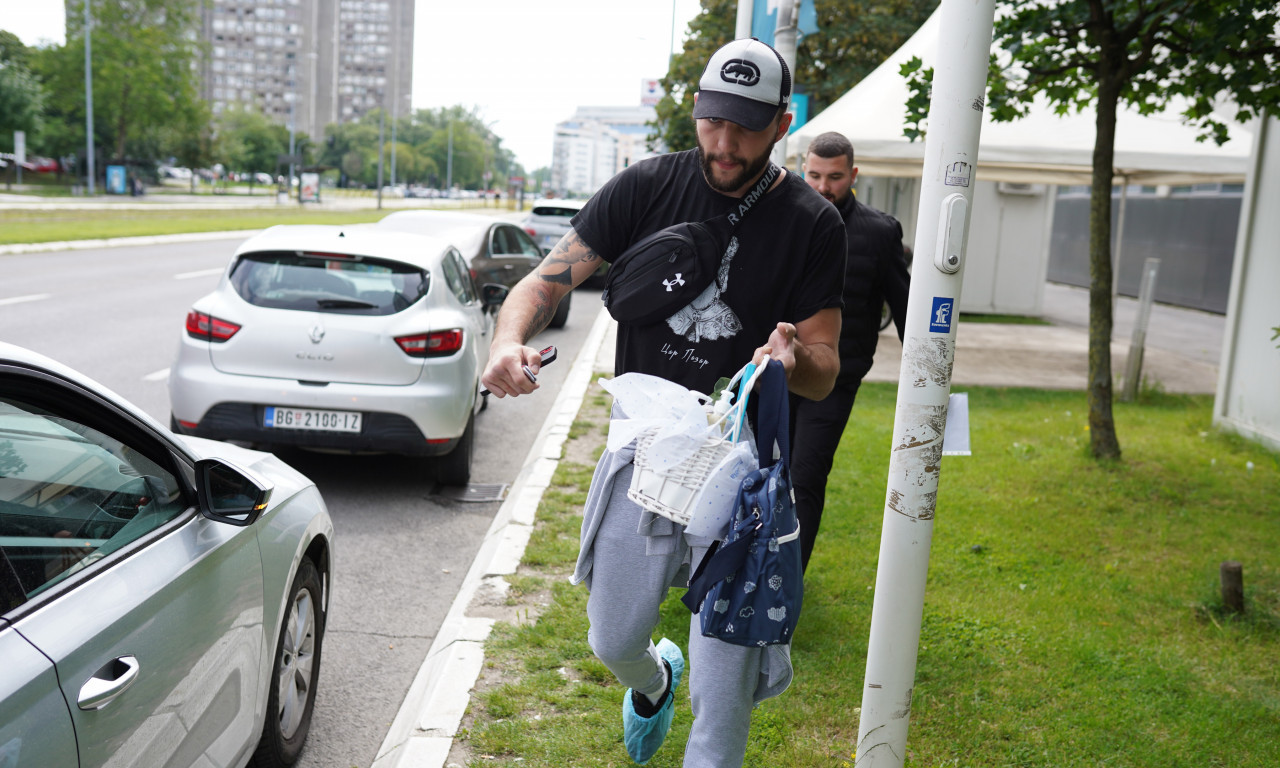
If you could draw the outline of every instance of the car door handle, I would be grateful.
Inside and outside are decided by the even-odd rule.
[[[86,682],[80,690],[77,702],[79,709],[88,711],[101,709],[127,690],[138,678],[139,664],[135,656],[127,655],[115,659],[105,665]]]

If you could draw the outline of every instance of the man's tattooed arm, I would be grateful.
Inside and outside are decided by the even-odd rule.
[[[583,279],[597,268],[601,259],[576,232],[571,232],[557,244],[543,262],[539,270],[539,277],[546,282],[572,286],[576,284],[573,273],[576,264],[588,264],[591,270],[582,275]]]
[[[521,331],[524,339],[531,339],[548,326],[554,314],[558,301],[551,293],[548,286],[533,284],[532,289],[532,304],[534,312],[527,320]]]

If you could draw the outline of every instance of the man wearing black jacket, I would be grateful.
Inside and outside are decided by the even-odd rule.
[[[833,393],[819,402],[791,396],[793,440],[792,474],[801,538],[803,563],[806,568],[813,550],[824,505],[827,479],[861,381],[871,367],[877,344],[883,305],[888,302],[900,340],[903,336],[909,284],[901,224],[893,217],[858,202],[851,188],[857,175],[853,148],[846,136],[830,131],[815,138],[808,148],[804,168],[805,181],[838,209],[846,225],[848,239],[842,327],[839,343],[840,371]]]

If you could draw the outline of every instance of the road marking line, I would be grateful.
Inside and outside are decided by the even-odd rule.
[[[0,305],[16,304],[43,300],[51,297],[53,295],[45,293],[46,294],[37,294],[0,299]]]
[[[148,382],[161,381],[167,379],[171,370],[167,368],[143,376],[143,380]]]
[[[189,279],[221,274],[225,268],[219,268],[202,270],[177,274],[173,276],[175,280]]]

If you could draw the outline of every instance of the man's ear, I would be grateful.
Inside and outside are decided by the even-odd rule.
[[[788,111],[783,113],[782,119],[779,122],[778,130],[775,136],[775,142],[780,141],[787,133],[793,118],[793,114]]]
[[[857,166],[853,167],[851,172],[850,179],[851,184],[856,181],[856,179],[858,172]]]

